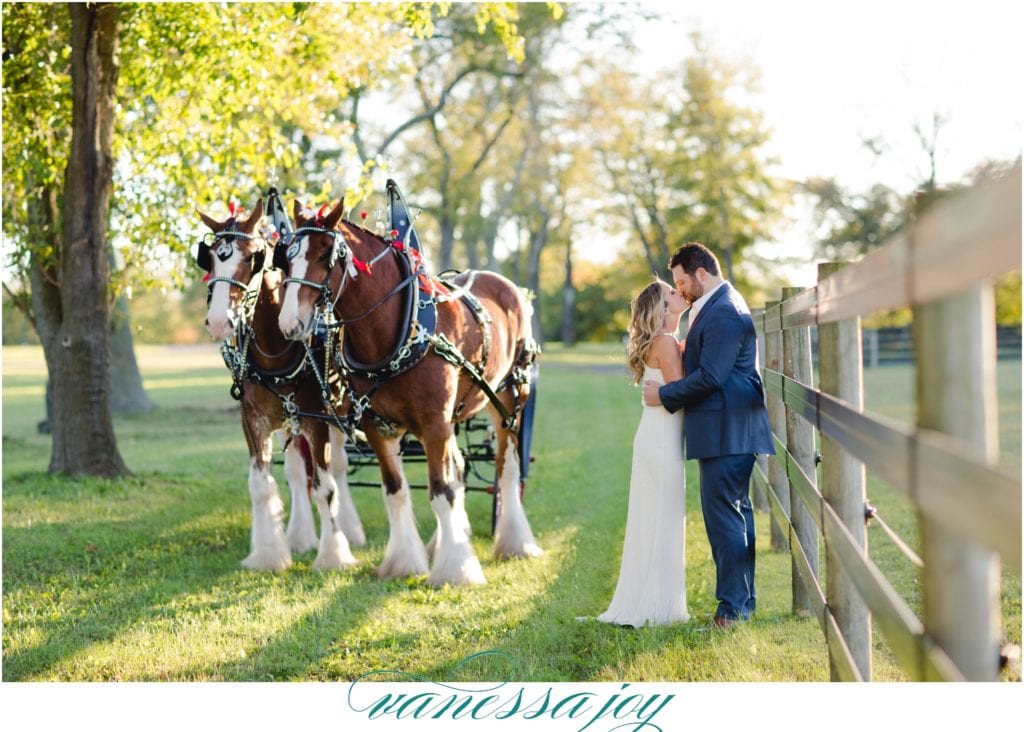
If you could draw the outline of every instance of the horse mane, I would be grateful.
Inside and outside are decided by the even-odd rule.
[[[364,233],[377,240],[386,246],[390,246],[391,242],[387,240],[379,234],[367,228],[363,225],[342,217],[339,223],[344,224],[348,227]]]

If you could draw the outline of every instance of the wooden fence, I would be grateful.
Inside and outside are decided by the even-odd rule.
[[[769,412],[778,454],[754,466],[754,501],[772,512],[772,545],[790,548],[793,566],[793,611],[819,619],[829,652],[832,680],[871,680],[872,617],[901,665],[914,680],[996,680],[999,669],[999,565],[1021,573],[1021,478],[997,469],[996,346],[992,278],[1021,267],[1021,166],[1009,177],[962,193],[930,209],[914,225],[854,265],[821,264],[816,288],[783,290],[782,300],[755,312]],[[913,307],[917,418],[914,427],[897,426],[863,411],[863,363],[860,316],[898,307]],[[867,555],[866,467],[910,499],[918,513],[921,533],[922,619],[918,618]],[[813,389],[810,327],[816,326],[820,384]],[[824,546],[825,583],[818,572],[819,539]]]

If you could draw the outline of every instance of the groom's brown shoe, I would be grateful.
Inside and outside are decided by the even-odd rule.
[[[723,630],[731,628],[734,624],[735,621],[725,616],[714,616],[712,623],[715,628]]]

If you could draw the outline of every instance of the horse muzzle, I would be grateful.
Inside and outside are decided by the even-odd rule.
[[[286,317],[283,312],[279,320],[279,326],[282,333],[289,340],[301,341],[308,335],[311,330],[312,318],[304,321],[298,316],[292,317]]]
[[[233,337],[236,330],[238,319],[238,314],[234,308],[232,308],[222,315],[207,316],[205,323],[208,332],[212,338],[218,341],[226,340]]]

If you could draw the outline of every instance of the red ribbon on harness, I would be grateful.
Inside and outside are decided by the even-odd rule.
[[[449,294],[449,291],[439,282],[429,277],[424,273],[418,273],[419,289],[428,296],[432,296],[436,293]],[[418,269],[422,267],[422,256],[420,252],[411,246],[407,247],[400,241],[396,239],[392,242],[392,246],[397,250],[404,253],[408,253],[413,262],[415,268]],[[396,230],[391,233],[396,236]]]
[[[428,277],[424,274],[420,274],[419,277],[421,291],[430,296],[434,296],[436,294],[447,295],[451,293],[440,281]]]
[[[371,265],[359,259],[353,254],[351,258],[353,264],[357,270],[364,273],[368,275],[372,275],[372,269]]]

